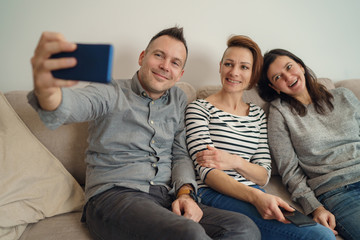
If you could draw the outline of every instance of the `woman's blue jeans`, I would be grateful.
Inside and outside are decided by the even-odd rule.
[[[325,193],[319,196],[318,199],[324,206],[328,210],[333,213],[336,219],[336,229],[339,233],[343,237],[348,240],[352,239],[356,240],[360,239],[360,228],[359,224],[360,220],[360,182],[352,184],[342,187],[336,189]]]
[[[330,240],[335,239],[335,235],[333,234],[331,230],[319,224],[312,226],[302,227],[298,227],[293,224],[285,224],[280,222],[276,220],[266,220],[261,217],[256,208],[256,207],[251,204],[222,194],[210,188],[202,188],[198,191],[202,203],[206,205],[222,209],[227,210],[238,212],[246,215],[252,219],[257,225],[261,231],[262,239],[271,240],[280,240],[284,239],[293,240]],[[258,186],[252,186],[258,188]]]

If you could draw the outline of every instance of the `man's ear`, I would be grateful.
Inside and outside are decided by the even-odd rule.
[[[177,83],[179,80],[180,80],[184,73],[184,69],[182,69],[181,72],[176,80]]]
[[[142,51],[139,57],[138,62],[139,66],[142,66],[142,62],[145,56],[145,51],[146,50]]]
[[[278,90],[275,86],[270,83],[267,85],[270,87],[279,94],[280,94],[280,90]]]

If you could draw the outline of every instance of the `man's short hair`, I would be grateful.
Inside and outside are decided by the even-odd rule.
[[[146,48],[146,50],[147,50],[150,44],[155,40],[160,37],[165,35],[175,39],[183,43],[186,50],[186,58],[184,63],[184,67],[187,59],[188,53],[188,49],[186,41],[183,34],[183,29],[182,27],[180,28],[176,26],[174,27],[168,28],[161,31],[152,37]]]

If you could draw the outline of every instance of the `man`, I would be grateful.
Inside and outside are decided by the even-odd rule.
[[[65,123],[74,122],[89,121],[89,146],[87,150],[86,203],[83,216],[94,239],[221,239],[260,239],[260,234],[255,224],[248,218],[240,214],[225,211],[198,204],[194,193],[197,189],[192,162],[188,155],[185,142],[184,112],[186,105],[186,96],[180,89],[174,86],[183,74],[187,55],[187,47],[181,28],[174,27],[162,31],[153,37],[145,50],[141,53],[138,61],[140,68],[131,79],[114,81],[110,84],[92,84],[85,88],[73,90],[65,87],[73,86],[76,82],[52,78],[51,70],[74,67],[77,61],[71,58],[57,59],[48,59],[51,55],[60,52],[70,52],[76,49],[76,44],[67,42],[60,33],[43,33],[32,59],[34,82],[34,92],[29,94],[29,102],[38,110],[41,117],[48,127],[55,128]]]

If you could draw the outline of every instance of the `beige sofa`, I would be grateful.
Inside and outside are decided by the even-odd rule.
[[[79,185],[84,186],[85,182],[85,174],[84,153],[87,146],[87,123],[70,124],[59,128],[53,131],[49,130],[43,125],[36,112],[28,105],[26,97],[27,91],[13,91],[4,94],[7,100],[18,115],[30,131],[62,164],[65,168],[74,178]],[[24,230],[18,230],[21,240],[40,240],[44,239],[48,240],[57,239],[75,239],[79,240],[86,239],[91,239],[88,231],[85,225],[80,222],[81,214],[81,207],[76,206],[72,208],[77,211],[69,212],[63,211],[48,218],[44,213],[44,218],[34,223],[24,224]],[[267,192],[280,196],[287,201],[301,210],[301,207],[290,200],[289,194],[282,184],[280,176],[277,173],[276,167],[273,167],[272,177],[269,184],[265,188]],[[217,91],[220,86],[207,86],[200,89],[196,90],[188,83],[181,82],[177,85],[182,88],[187,94],[189,102],[197,98],[202,98]],[[328,79],[321,79],[329,89],[342,86],[351,89],[360,100],[360,79],[345,80],[334,83]],[[267,110],[269,106],[261,100],[255,89],[245,92],[244,99],[255,103]],[[23,159],[25,166],[27,159]],[[12,239],[9,237],[3,239]],[[84,201],[82,199],[76,201]]]

